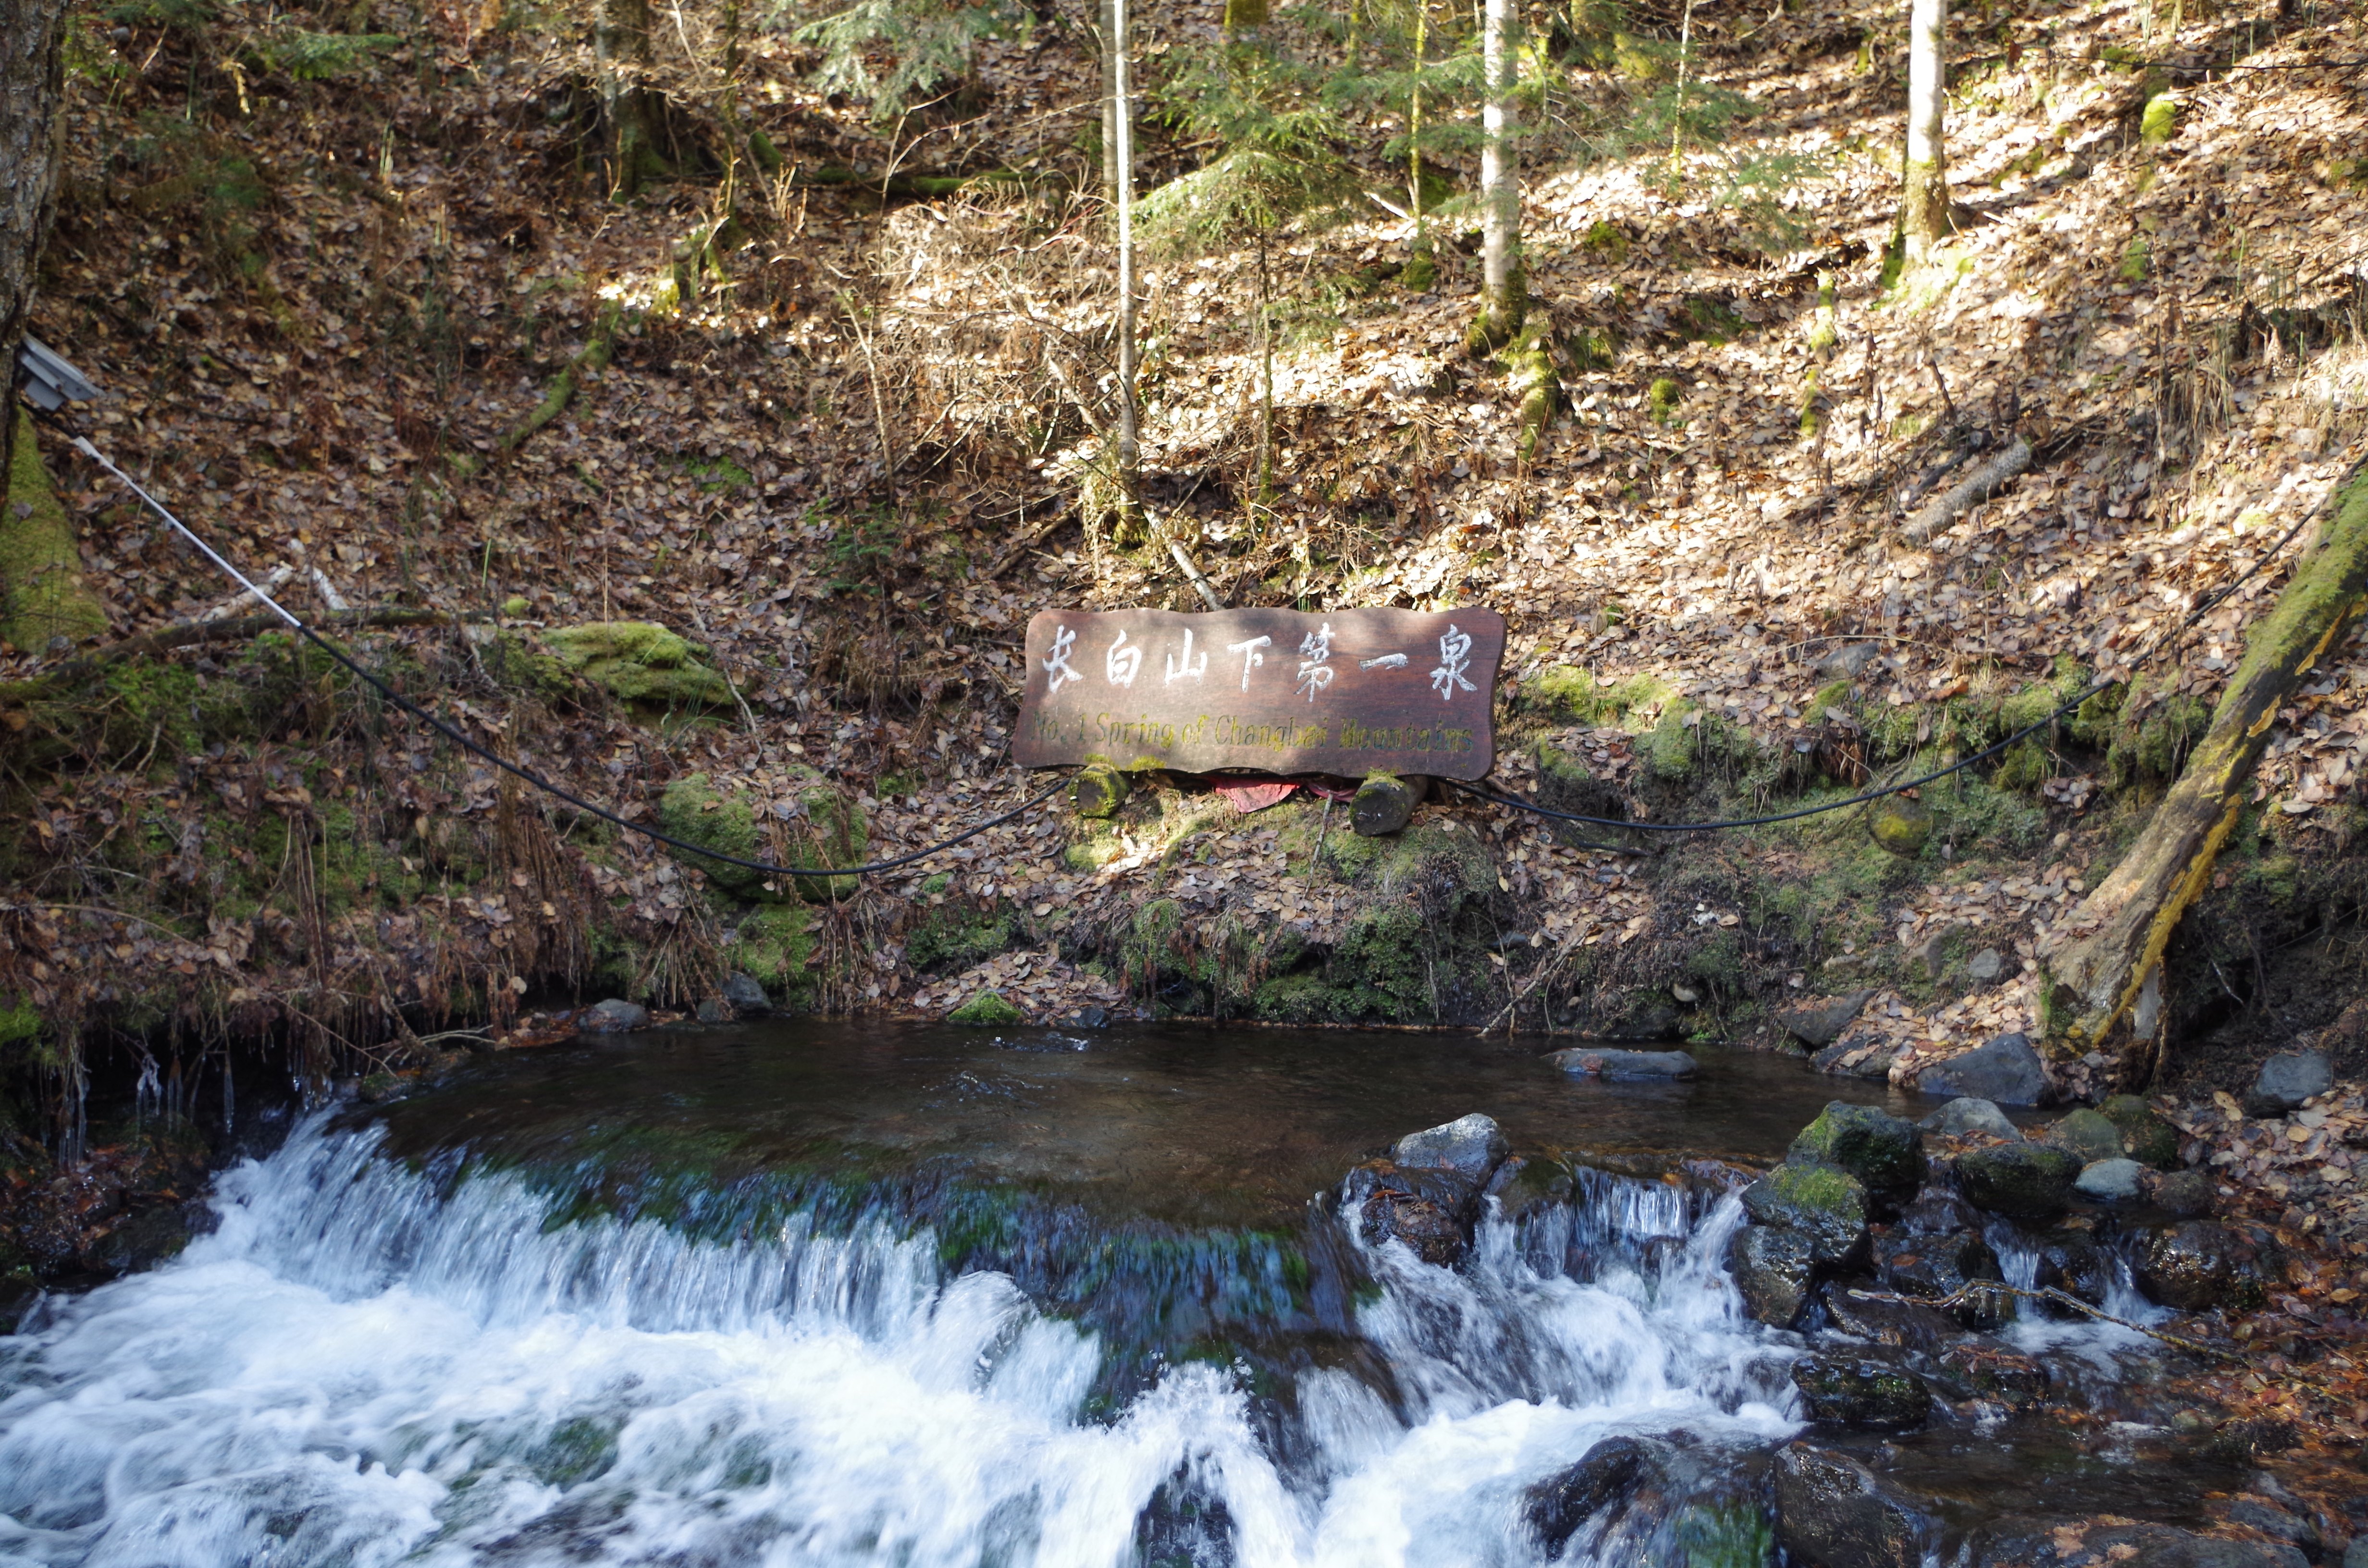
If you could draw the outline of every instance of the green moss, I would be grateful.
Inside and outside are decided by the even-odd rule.
[[[947,1015],[947,1021],[962,1025],[996,1026],[1022,1023],[1026,1021],[1024,1014],[998,993],[990,990],[978,993]]]
[[[18,406],[11,464],[6,479],[5,506],[0,506],[0,638],[26,652],[41,653],[59,638],[71,644],[105,633],[108,626],[105,609],[82,583],[80,556],[71,519],[55,494],[39,449],[37,430],[28,411]]]
[[[541,636],[562,665],[628,702],[677,710],[728,705],[732,700],[730,688],[721,675],[699,661],[707,651],[654,622],[614,621],[549,630]]]
[[[785,1008],[805,1005],[818,977],[813,965],[815,953],[814,915],[800,907],[765,907],[744,916],[723,955],[728,966],[755,977]]]
[[[1673,426],[1680,422],[1677,412],[1682,400],[1681,391],[1674,380],[1665,377],[1656,379],[1649,385],[1646,402],[1648,414],[1655,422],[1665,426]]]
[[[759,835],[753,810],[738,793],[719,790],[709,774],[696,773],[676,779],[664,793],[659,807],[659,826],[670,835],[743,859],[764,859],[766,847]],[[713,885],[743,898],[770,900],[784,896],[766,888],[767,873],[682,851],[675,851],[677,858],[703,871]]]
[[[1775,1560],[1776,1544],[1772,1524],[1764,1507],[1753,1502],[1732,1498],[1711,1502],[1689,1502],[1673,1519],[1668,1530],[1674,1554],[1667,1561],[1685,1564],[1687,1568],[1765,1568]]]
[[[1016,912],[1005,905],[979,911],[948,904],[928,910],[905,937],[905,958],[917,970],[962,971],[1012,948],[1020,937]]]
[[[2170,93],[2158,93],[2146,102],[2141,116],[2140,128],[2142,141],[2151,144],[2166,143],[2175,134],[2178,107],[2176,98]]]
[[[1607,220],[1599,219],[1587,230],[1580,242],[1582,247],[1590,253],[1616,264],[1625,259],[1629,251],[1629,239],[1620,228]]]
[[[1569,666],[1557,665],[1545,667],[1524,679],[1519,699],[1520,709],[1554,721],[1598,726],[1625,721],[1632,714],[1656,711],[1674,696],[1674,687],[1656,677],[1640,674],[1604,687],[1591,672]]]
[[[1855,705],[1852,699],[1852,682],[1846,677],[1827,683],[1817,690],[1811,698],[1806,715],[1811,721],[1821,720],[1828,714],[1846,719],[1853,717]]]
[[[1698,731],[1702,719],[1696,707],[1691,700],[1679,699],[1667,703],[1659,721],[1645,737],[1639,750],[1653,777],[1667,781],[1681,781],[1692,777],[1701,752]]]
[[[28,1003],[17,1002],[0,1009],[0,1051],[38,1037],[42,1028],[40,1017]]]
[[[1868,805],[1868,827],[1874,841],[1885,850],[1901,857],[1913,858],[1920,854],[1935,828],[1935,814],[1919,801],[1907,800],[1902,795],[1889,795]]]

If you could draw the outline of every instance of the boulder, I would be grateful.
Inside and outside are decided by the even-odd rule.
[[[671,709],[722,707],[732,703],[732,690],[723,676],[700,661],[708,651],[662,626],[651,622],[610,621],[552,629],[541,632],[541,640],[564,666],[625,701]]]
[[[1620,1435],[1597,1442],[1574,1464],[1530,1488],[1523,1496],[1522,1517],[1548,1560],[1558,1557],[1573,1534],[1592,1517],[1632,1494],[1666,1467],[1668,1444],[1656,1438]]]
[[[702,999],[694,1006],[694,1016],[697,1021],[703,1024],[721,1024],[731,1020],[734,1016],[731,1008],[720,998],[712,997]]]
[[[2045,1221],[2062,1213],[2069,1205],[2083,1162],[2071,1151],[2050,1144],[2028,1142],[1986,1146],[1960,1156],[1953,1165],[1961,1191],[1976,1208],[2019,1219]]]
[[[1551,1053],[1546,1059],[1571,1076],[1595,1076],[1610,1080],[1676,1079],[1694,1076],[1698,1070],[1697,1061],[1687,1051],[1648,1051],[1589,1047],[1566,1049]]]
[[[1729,1271],[1749,1317],[1774,1327],[1788,1327],[1798,1320],[1810,1297],[1816,1272],[1814,1244],[1808,1236],[1788,1229],[1750,1225],[1736,1230],[1729,1247]]]
[[[1483,1185],[1467,1173],[1451,1168],[1402,1166],[1391,1159],[1362,1162],[1349,1173],[1340,1188],[1340,1200],[1344,1208],[1360,1208],[1378,1193],[1423,1199],[1451,1214],[1467,1226],[1478,1214]]]
[[[1911,1236],[1943,1235],[1964,1231],[1978,1231],[1984,1223],[1983,1216],[1952,1189],[1939,1186],[1928,1186],[1919,1191],[1913,1201],[1901,1210],[1896,1230],[1900,1234]]]
[[[2334,1080],[2332,1061],[2325,1051],[2314,1049],[2282,1052],[2265,1061],[2243,1102],[2248,1116],[2277,1117],[2302,1106],[2306,1100],[2331,1088]]]
[[[1926,1131],[1952,1136],[1978,1133],[2018,1142],[2023,1135],[1995,1102],[1985,1098],[1963,1096],[1952,1099],[1918,1124]]]
[[[1849,1455],[1796,1441],[1778,1452],[1775,1468],[1778,1540],[1795,1562],[1821,1568],[1922,1568],[1927,1552],[1939,1546],[1939,1526],[1928,1501],[1894,1485]]]
[[[2049,1520],[2010,1516],[1981,1525],[1972,1532],[1958,1560],[1969,1568],[2307,1568],[2308,1559],[2291,1544],[2203,1536],[2172,1527],[2107,1516],[2087,1520]]]
[[[2095,1161],[2084,1166],[2075,1183],[2075,1189],[2082,1197],[2095,1202],[2120,1203],[2135,1201],[2140,1195],[2140,1183],[2145,1167],[2130,1158],[2118,1157]]]
[[[1509,1148],[1498,1125],[1488,1116],[1475,1113],[1400,1138],[1392,1153],[1397,1166],[1412,1169],[1446,1170],[1462,1174],[1478,1187],[1506,1158]]]
[[[770,1000],[763,986],[752,976],[744,972],[734,971],[727,975],[723,985],[722,998],[738,1016],[743,1017],[760,1017],[771,1012]]]
[[[1434,1201],[1401,1191],[1383,1189],[1368,1198],[1360,1210],[1360,1232],[1368,1244],[1378,1245],[1394,1239],[1404,1244],[1424,1263],[1440,1267],[1451,1267],[1462,1255],[1467,1244],[1466,1227],[1454,1212]]]
[[[1754,1223],[1793,1231],[1809,1240],[1815,1263],[1822,1269],[1839,1269],[1856,1263],[1863,1255],[1868,1237],[1866,1191],[1856,1178],[1830,1165],[1787,1161],[1743,1190],[1740,1199]]]
[[[648,1028],[651,1017],[645,1007],[627,1000],[609,998],[584,1010],[575,1020],[577,1028],[585,1032],[627,1032]]]
[[[1967,976],[1976,983],[1987,985],[1998,980],[2006,971],[2006,960],[1997,949],[1986,949],[1973,956],[1967,962]]]
[[[2083,1229],[2068,1224],[2039,1235],[2033,1281],[2036,1288],[2058,1290],[2089,1305],[2103,1306],[2114,1283],[2115,1265],[2112,1256]]]
[[[1924,1384],[1902,1369],[1883,1361],[1812,1354],[1793,1360],[1788,1371],[1812,1419],[1824,1423],[1873,1430],[1912,1430],[1927,1424],[1934,1402]]]
[[[1830,1101],[1817,1118],[1794,1139],[1788,1155],[1789,1160],[1824,1163],[1849,1173],[1871,1193],[1902,1195],[1914,1192],[1922,1181],[1927,1168],[1919,1131],[1910,1122],[1890,1116],[1875,1107]]]
[[[2204,1218],[2213,1212],[2217,1196],[2214,1180],[2208,1173],[2201,1170],[2183,1170],[2147,1176],[2142,1182],[2141,1192],[2146,1200],[2180,1219]]]
[[[1867,988],[1840,997],[1813,998],[1778,1011],[1774,1017],[1779,1027],[1814,1051],[1823,1048],[1837,1040],[1875,992]]]
[[[2325,1545],[2316,1527],[2303,1516],[2268,1497],[2248,1493],[2234,1499],[2228,1506],[2224,1517],[2229,1524],[2246,1527],[2297,1547],[2314,1561],[2320,1556]]]
[[[2118,1158],[2124,1153],[2120,1128],[2095,1109],[2080,1108],[2067,1113],[2039,1133],[2043,1140],[2072,1151],[2087,1163]]]
[[[1824,1292],[1823,1301],[1833,1328],[1842,1334],[1874,1344],[1931,1355],[1964,1336],[1964,1329],[1953,1317],[1923,1303],[1861,1299],[1846,1289],[1832,1286]]]
[[[1814,666],[1813,673],[1823,680],[1857,680],[1881,655],[1881,644],[1872,642],[1844,643],[1827,653]]]
[[[2133,1095],[2117,1095],[2108,1098],[2098,1107],[2099,1112],[2114,1125],[2122,1135],[2122,1153],[2139,1163],[2159,1169],[2175,1169],[2180,1164],[2180,1135],[2178,1130],[2151,1108],[2142,1097]]]
[[[2002,1278],[1995,1253],[1979,1234],[1968,1231],[1941,1235],[1919,1236],[1885,1235],[1873,1245],[1873,1262],[1879,1278],[1896,1293],[1934,1300],[1951,1296],[1973,1280],[1997,1280]],[[1994,1313],[1983,1312],[1976,1314],[1986,1320]]]
[[[1867,809],[1868,832],[1877,845],[1895,854],[1910,859],[1918,856],[1929,841],[1937,823],[1933,812],[1920,802],[1896,793],[1871,803]]]
[[[2037,1106],[2048,1096],[2049,1087],[2041,1058],[2029,1040],[2019,1032],[1999,1035],[1981,1046],[1927,1066],[1919,1074],[1916,1086],[1930,1095],[1986,1098],[1999,1105]]]
[[[2134,1268],[2138,1286],[2152,1301],[2182,1312],[2205,1312],[2227,1306],[2250,1311],[2266,1299],[2267,1283],[2258,1249],[2228,1227],[2212,1221],[2193,1220],[2157,1229],[2146,1236]]]

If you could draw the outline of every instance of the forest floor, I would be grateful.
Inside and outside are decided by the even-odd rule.
[[[1833,799],[1978,751],[2097,677],[2118,684],[2053,733],[1919,792],[1923,829],[1905,854],[1874,842],[1863,808],[1748,831],[1577,848],[1536,818],[1451,797],[1378,841],[1310,793],[1246,815],[1191,779],[1149,778],[1108,822],[1046,808],[837,897],[733,881],[522,790],[281,637],[246,635],[57,675],[92,646],[0,656],[11,841],[0,855],[0,1037],[49,1087],[161,1059],[176,1093],[222,1038],[271,1039],[315,1071],[409,1070],[453,1041],[550,1039],[549,1017],[604,994],[689,1012],[742,970],[791,1006],[938,1018],[993,991],[1021,1018],[1170,1015],[1306,1024],[1474,1025],[1785,1045],[1787,1008],[1839,994],[1861,1006],[1820,1065],[1910,1084],[1930,1062],[2033,1022],[2028,976],[2061,923],[2144,824],[2338,480],[2367,449],[2368,111],[2356,74],[2315,67],[2368,55],[2356,7],[2161,14],[2126,1],[1959,17],[1950,137],[1962,232],[1921,268],[1890,266],[1903,97],[1887,8],[1813,0],[1692,11],[1701,81],[1751,101],[1720,142],[1624,152],[1549,133],[1525,168],[1529,287],[1554,318],[1564,404],[1526,461],[1506,369],[1463,349],[1478,278],[1471,217],[1446,216],[1436,281],[1409,291],[1402,178],[1376,169],[1364,210],[1277,236],[1276,491],[1258,496],[1257,252],[1158,256],[1144,275],[1144,485],[1230,604],[1496,608],[1508,619],[1496,789],[1569,792],[1665,823]],[[344,634],[366,664],[481,741],[634,820],[806,863],[904,853],[1008,809],[1040,785],[1006,765],[1027,618],[1046,606],[1200,608],[1167,557],[1092,508],[1109,410],[1110,247],[1087,153],[1096,68],[1074,17],[984,44],[962,101],[883,125],[810,85],[811,56],[770,33],[749,43],[738,97],[785,158],[777,172],[715,156],[702,33],[660,61],[679,177],[612,202],[588,167],[589,62],[572,39],[436,18],[333,75],[275,69],[272,36],[137,8],[75,31],[67,182],[34,328],[106,389],[69,420],[248,573],[272,573],[296,606],[415,607],[466,619]],[[2248,810],[2174,947],[2169,1090],[2242,1092],[2263,1055],[2321,1029],[2347,1077],[2368,1075],[2368,1037],[2331,1027],[2361,986],[2368,644],[2352,635],[2281,716]],[[45,426],[40,437],[115,641],[189,622],[233,597],[217,574]],[[1921,544],[1900,531],[1921,501],[2021,436],[2031,470]],[[1609,62],[1555,76],[1550,124],[1615,122],[1654,69]],[[686,640],[620,673],[571,629],[652,621]],[[1205,6],[1150,17],[1146,58],[1214,31]],[[2287,1209],[2352,1212],[2348,1163]],[[1014,172],[918,200],[895,174]],[[1188,148],[1154,142],[1152,176],[1180,170]],[[2191,609],[2259,567],[2190,631]]]

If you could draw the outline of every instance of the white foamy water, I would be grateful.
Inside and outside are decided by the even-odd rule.
[[[164,1267],[58,1303],[0,1349],[0,1562],[108,1565],[472,1563],[896,1564],[903,1568],[1119,1568],[1137,1562],[1249,1568],[1440,1568],[1535,1562],[1520,1495],[1611,1432],[1687,1432],[1706,1444],[1762,1445],[1794,1429],[1780,1352],[1743,1317],[1720,1264],[1738,1213],[1731,1198],[1697,1221],[1636,1183],[1589,1196],[1584,1225],[1636,1225],[1661,1241],[1646,1265],[1607,1265],[1587,1282],[1532,1266],[1510,1226],[1491,1221],[1465,1270],[1429,1268],[1393,1244],[1370,1259],[1381,1288],[1357,1323],[1396,1401],[1344,1369],[1307,1369],[1291,1392],[1287,1464],[1262,1441],[1240,1376],[1202,1363],[1173,1366],[1116,1415],[1086,1409],[1104,1352],[1095,1335],[1041,1312],[1001,1274],[945,1275],[931,1236],[812,1234],[800,1223],[741,1244],[689,1241],[655,1221],[552,1221],[549,1199],[502,1176],[439,1187],[374,1153],[375,1135],[326,1132],[316,1120],[276,1155],[222,1177],[220,1229]]]

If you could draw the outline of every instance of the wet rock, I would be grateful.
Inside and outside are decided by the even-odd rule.
[[[1852,1337],[1892,1347],[1930,1354],[1963,1337],[1965,1328],[1950,1315],[1923,1303],[1871,1300],[1857,1296],[1839,1283],[1827,1288],[1822,1298],[1833,1329]]]
[[[1863,1256],[1868,1237],[1866,1192],[1860,1181],[1832,1166],[1787,1161],[1745,1189],[1740,1199],[1755,1224],[1793,1231],[1809,1240],[1815,1263],[1821,1268],[1837,1269],[1852,1266]]]
[[[1517,1223],[1534,1210],[1565,1206],[1571,1201],[1576,1187],[1571,1170],[1555,1161],[1513,1156],[1500,1165],[1481,1192],[1482,1200],[1495,1199],[1505,1221]]]
[[[2123,1153],[2122,1133],[2114,1123],[2096,1110],[2082,1108],[2071,1111],[2045,1129],[2041,1137],[2045,1141],[2073,1151],[2085,1163],[2118,1158]]]
[[[2342,1557],[2342,1568],[2368,1568],[2368,1533],[2353,1538]]]
[[[1919,1131],[1911,1123],[1891,1116],[1873,1107],[1833,1100],[1794,1140],[1788,1153],[1789,1160],[1823,1163],[1847,1172],[1872,1194],[1911,1194],[1924,1179],[1926,1165]]]
[[[1524,1495],[1521,1515],[1548,1560],[1559,1556],[1571,1536],[1593,1516],[1628,1496],[1665,1467],[1668,1444],[1653,1438],[1625,1436],[1606,1438],[1593,1445],[1577,1462],[1531,1487]]]
[[[1823,1048],[1836,1041],[1874,994],[1871,988],[1839,997],[1811,999],[1777,1012],[1775,1018],[1778,1026],[1813,1050]]]
[[[2257,1117],[2277,1117],[2302,1106],[2309,1098],[2326,1092],[2333,1084],[2332,1060],[2321,1050],[2305,1050],[2274,1054],[2262,1065],[2253,1085],[2243,1098],[2246,1114]]]
[[[2115,1203],[2135,1201],[2140,1196],[2140,1183],[2145,1168],[2135,1160],[2118,1157],[2094,1161],[2084,1166],[2075,1183],[2076,1192],[2091,1201]]]
[[[1935,1186],[1920,1189],[1914,1201],[1902,1210],[1896,1230],[1903,1235],[1942,1235],[1964,1231],[1977,1231],[1983,1223],[1982,1215],[1955,1192]]]
[[[1071,1017],[1067,1021],[1069,1027],[1091,1029],[1099,1029],[1107,1027],[1110,1021],[1110,1016],[1107,1010],[1099,1006],[1087,1006]]]
[[[2045,1233],[2037,1238],[2037,1256],[2033,1283],[2038,1289],[2055,1289],[2090,1305],[2102,1306],[2113,1282],[2114,1266],[2109,1253],[2084,1231],[2070,1225]],[[2074,1315],[2067,1310],[2062,1315]]]
[[[694,1016],[698,1022],[711,1025],[729,1022],[734,1016],[731,1008],[719,998],[704,998],[697,1004],[694,1010]]]
[[[1918,1075],[1917,1086],[1927,1094],[1986,1098],[1998,1105],[2036,1106],[2046,1098],[2049,1088],[2041,1057],[2026,1038],[2018,1032],[1999,1035],[1977,1048],[1928,1066]]]
[[[1469,1175],[1453,1169],[1401,1166],[1393,1161],[1385,1159],[1364,1162],[1349,1172],[1340,1191],[1343,1207],[1360,1207],[1378,1193],[1424,1199],[1466,1223],[1476,1216],[1482,1186]]]
[[[1928,1501],[1888,1482],[1849,1455],[1797,1441],[1778,1451],[1775,1468],[1778,1540],[1795,1562],[1815,1568],[1922,1568],[1927,1551],[1938,1546],[1939,1529]]]
[[[1918,1380],[1900,1368],[1880,1360],[1810,1354],[1794,1360],[1788,1372],[1812,1420],[1869,1430],[1910,1430],[1922,1426],[1930,1419],[1932,1404],[1931,1393]]]
[[[1595,1048],[1571,1048],[1551,1053],[1547,1059],[1560,1070],[1573,1076],[1597,1076],[1609,1080],[1676,1079],[1694,1076],[1698,1070],[1696,1059],[1683,1051],[1651,1051]]]
[[[628,1032],[647,1028],[651,1019],[647,1009],[640,1005],[621,999],[609,998],[584,1010],[575,1020],[580,1029],[588,1032]]]
[[[2248,1310],[2260,1306],[2266,1296],[2266,1280],[2258,1249],[2228,1227],[2213,1221],[2194,1220],[2157,1229],[2146,1239],[2134,1269],[2139,1288],[2153,1301],[2181,1312],[2200,1312],[2229,1307]]]
[[[1392,1239],[1404,1243],[1421,1262],[1449,1267],[1462,1256],[1467,1244],[1466,1229],[1457,1215],[1436,1202],[1399,1191],[1382,1190],[1368,1198],[1360,1212],[1360,1233],[1368,1244],[1379,1245]]]
[[[1729,1270],[1748,1313],[1755,1320],[1779,1328],[1796,1323],[1808,1301],[1816,1275],[1815,1248],[1810,1237],[1791,1230],[1755,1225],[1739,1228],[1730,1244]]]
[[[2230,1502],[2225,1516],[2227,1523],[2248,1527],[2300,1549],[2307,1555],[2316,1559],[2324,1548],[2317,1529],[2306,1519],[2266,1496],[2244,1494]]]
[[[1948,1136],[1984,1133],[2011,1142],[2022,1138],[2021,1132],[1993,1100],[1968,1096],[1953,1098],[1918,1124],[1925,1131]]]
[[[1874,1080],[1885,1079],[1898,1053],[1898,1043],[1864,1030],[1855,1030],[1813,1054],[1812,1064],[1820,1073]]]
[[[2036,1359],[1987,1335],[1968,1335],[1944,1347],[1934,1358],[1938,1376],[1958,1382],[1967,1398],[1979,1398],[2000,1403],[2016,1411],[2028,1411],[2046,1400],[2054,1385],[2046,1367]]]
[[[118,1275],[143,1271],[177,1256],[197,1236],[212,1233],[220,1220],[211,1204],[199,1199],[165,1207],[149,1209],[120,1222],[91,1248],[85,1260],[97,1271]]]
[[[745,972],[734,971],[726,976],[723,988],[723,999],[737,1016],[744,1017],[761,1017],[771,1012],[770,999],[761,983]]]
[[[2020,1219],[2046,1220],[2062,1213],[2068,1207],[2082,1164],[2078,1154],[2052,1144],[2025,1142],[1987,1146],[1959,1156],[1953,1167],[1963,1194],[1977,1208]]]
[[[2292,1545],[2209,1537],[2167,1526],[2108,1517],[2060,1522],[2009,1516],[1975,1528],[1960,1556],[1968,1568],[2307,1568],[2307,1558]]]
[[[1873,1247],[1877,1275],[1890,1289],[1900,1294],[1934,1299],[1951,1296],[1974,1280],[1997,1280],[2002,1278],[1995,1253],[1979,1234],[1970,1232],[1917,1237],[1884,1236]]]
[[[1871,803],[1868,808],[1868,830],[1876,844],[1894,854],[1911,858],[1919,854],[1930,839],[1937,822],[1931,811],[1920,802],[1895,793]]]
[[[1469,1177],[1477,1187],[1506,1159],[1509,1147],[1498,1125],[1486,1115],[1474,1113],[1400,1139],[1392,1153],[1396,1165],[1406,1169],[1452,1170]]]
[[[2146,1176],[2142,1182],[2141,1192],[2146,1200],[2180,1219],[2203,1218],[2213,1212],[2217,1196],[2213,1179],[2204,1170],[2181,1170]]]
[[[2154,1111],[2143,1098],[2131,1094],[2111,1096],[2097,1108],[2100,1113],[2113,1123],[2122,1135],[2122,1153],[2142,1164],[2159,1169],[2174,1169],[2179,1165],[2180,1136],[2177,1129]]]

